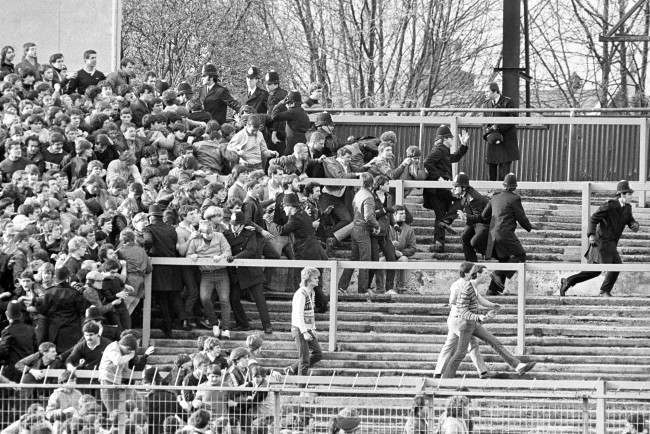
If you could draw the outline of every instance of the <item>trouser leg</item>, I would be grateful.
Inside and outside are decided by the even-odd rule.
[[[569,288],[577,284],[594,278],[599,276],[602,272],[594,271],[583,271],[578,273],[577,273],[566,278],[567,283]]]
[[[240,287],[238,282],[231,285],[229,297],[233,315],[235,319],[236,325],[242,327],[249,327],[249,321],[241,303],[241,297],[243,289]]]
[[[498,164],[494,164],[488,163],[488,168],[489,180],[491,181],[495,181],[499,180],[498,177],[498,173],[497,168],[498,170]]]
[[[458,368],[465,357],[469,345],[472,337],[475,325],[475,321],[461,320],[459,321],[458,336],[458,340],[455,352],[445,367],[442,376],[444,378],[453,378],[456,374]]]
[[[461,235],[461,239],[462,243],[464,256],[466,261],[477,262],[477,256],[475,251],[471,244],[471,241],[475,234],[476,233],[474,227],[469,225],[466,225]]]
[[[159,305],[162,322],[162,330],[166,333],[170,333],[172,329],[172,323],[170,311],[169,292],[165,291],[157,291],[153,293],[154,298],[158,301]]]
[[[507,174],[511,173],[511,168],[512,162],[504,162],[498,164],[498,180],[503,180]]]
[[[309,351],[310,349],[309,366],[311,368],[317,363],[322,360],[322,351],[319,343],[317,339],[316,335],[313,331],[309,331],[313,338],[308,342]]]
[[[450,191],[446,189],[435,189],[435,199],[433,205],[433,210],[435,214],[434,239],[434,242],[440,242],[444,244],[445,240],[445,230],[440,226],[450,207],[451,206],[452,198]]]
[[[263,328],[267,328],[271,326],[270,318],[262,284],[257,284],[248,288],[249,291],[255,303],[260,316],[261,323]]]
[[[307,342],[304,337],[300,331],[297,327],[292,327],[291,332],[298,351],[298,356],[297,363],[292,366],[294,372],[298,375],[307,375],[309,367],[309,347]]]
[[[215,288],[216,279],[213,275],[214,272],[208,271],[202,272],[199,290],[199,295],[205,318],[213,325],[217,323],[217,318],[212,300],[212,295]]]
[[[514,369],[515,369],[520,362],[520,360],[514,356],[511,352],[507,350],[503,344],[486,329],[480,323],[476,323],[473,333],[474,336],[482,340],[489,345],[502,357],[504,361]]]
[[[230,293],[230,282],[227,270],[216,270],[215,273],[216,280],[215,281],[215,287],[219,300],[220,305],[221,323],[223,329],[229,329],[231,325],[231,308],[229,299]]]
[[[183,314],[180,319],[184,320],[194,318],[194,309],[199,299],[199,293],[200,271],[198,267],[190,266],[185,266],[181,268],[183,282],[185,289],[185,293]]]
[[[478,224],[474,227],[475,233],[471,239],[470,244],[474,252],[480,253],[484,255],[486,251],[489,234],[489,226],[482,224]]]
[[[367,229],[358,227],[360,228],[355,228],[355,233],[357,233],[357,240],[359,251],[359,261],[371,261],[371,244],[370,235]],[[366,268],[362,269],[359,269],[358,278],[358,293],[367,293],[369,285],[369,270]]]

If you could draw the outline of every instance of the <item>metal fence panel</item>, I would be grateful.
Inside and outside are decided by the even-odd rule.
[[[567,181],[567,176],[574,181],[613,181],[621,179],[637,180],[639,163],[639,125],[575,125],[573,129],[568,125],[545,125],[522,126],[518,127],[518,137],[521,154],[521,159],[513,165],[513,170],[521,181]],[[370,136],[379,137],[383,131],[392,130],[397,134],[398,144],[395,150],[396,159],[404,158],[406,148],[411,145],[418,145],[420,140],[419,125],[389,124],[372,124],[372,117],[368,115],[368,123],[338,123],[337,134],[340,140],[344,140],[349,136]],[[459,170],[464,171],[473,179],[489,179],[485,157],[486,148],[480,127],[466,127],[471,138],[469,151],[459,164]],[[430,153],[434,142],[437,126],[426,125],[423,129],[421,146],[424,157]]]

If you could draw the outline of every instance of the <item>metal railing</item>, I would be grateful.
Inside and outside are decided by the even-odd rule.
[[[370,269],[395,270],[455,270],[459,268],[460,262],[385,262],[347,261],[330,260],[326,261],[241,259],[228,263],[224,261],[216,262],[212,259],[164,258],[155,256],[152,260],[152,265],[175,265],[179,266],[216,265],[227,267],[243,266],[248,267],[293,268],[315,267],[329,270],[329,295],[330,305],[328,331],[328,351],[333,352],[337,349],[338,282],[341,270],[346,268],[355,269]],[[526,273],[534,271],[607,271],[630,272],[650,272],[649,264],[602,264],[525,262],[527,263],[484,263],[490,271],[515,271],[519,273],[517,280],[518,285],[517,296],[517,342],[516,353],[522,356],[525,352],[526,326]],[[151,304],[152,298],[151,275],[146,275],[145,280],[144,314],[143,321],[143,342],[146,347],[151,339]]]
[[[428,426],[427,432],[436,432],[434,428],[451,415],[444,412],[452,398],[461,407],[455,416],[460,424],[472,425],[475,433],[499,432],[596,433],[621,432],[630,416],[647,415],[650,409],[649,382],[486,380],[449,379],[437,380],[414,377],[347,377],[287,376],[276,372],[267,375],[267,381],[256,387],[224,387],[224,373],[197,386],[151,385],[124,379],[124,384],[76,384],[72,382],[57,385],[44,382],[53,379],[52,375],[39,384],[0,384],[0,425],[16,432],[29,431],[34,426],[52,425],[56,430],[71,422],[94,430],[100,428],[122,431],[133,424],[154,432],[162,432],[163,424],[176,420],[182,427],[189,423],[194,412],[205,410],[211,428],[228,426],[248,431],[278,433],[288,428],[323,433],[337,415],[347,415],[346,424],[356,425],[361,432],[404,432],[405,425],[420,422]],[[90,372],[77,371],[80,378],[89,378]],[[78,406],[70,402],[71,397],[78,397]],[[50,397],[57,395],[68,397],[62,400]]]
[[[389,115],[383,116],[357,116],[346,114],[333,116],[334,124],[371,125],[418,125],[418,146],[422,151],[424,147],[425,128],[429,126],[449,125],[457,145],[459,127],[479,127],[489,124],[515,124],[519,126],[560,125],[569,125],[570,129],[568,137],[567,152],[567,181],[569,181],[573,163],[571,159],[573,155],[573,128],[577,125],[627,125],[639,127],[639,153],[638,182],[644,182],[648,181],[648,160],[649,156],[648,117],[630,117],[624,116],[614,117],[597,116],[593,117],[575,116],[579,113],[597,112],[602,113],[628,113],[630,109],[601,109],[597,110],[581,109],[507,109],[489,110],[493,112],[507,112],[550,113],[566,111],[569,116],[541,116],[529,117],[525,116],[507,117],[465,116],[431,116],[426,114],[432,112],[445,112],[446,108],[422,108],[418,109],[369,109],[362,112],[384,112],[388,113],[413,112],[419,114],[412,116]],[[450,111],[469,113],[484,113],[485,109],[469,108],[471,109],[455,109]],[[358,112],[359,109],[332,109],[331,112],[348,113]],[[641,204],[646,204],[645,191],[640,193],[640,200]],[[458,163],[453,163],[454,175],[458,170]],[[639,112],[648,113],[650,108],[638,109]]]

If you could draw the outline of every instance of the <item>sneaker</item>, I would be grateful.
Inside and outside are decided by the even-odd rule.
[[[519,363],[517,367],[516,366],[516,371],[520,376],[525,374],[531,370],[533,369],[533,368],[536,364],[536,362],[530,362],[526,363]]]
[[[392,289],[388,291],[384,294],[387,295],[392,296],[396,296],[399,294],[393,289]]]
[[[565,296],[567,291],[569,288],[566,278],[562,278],[560,284],[561,282],[559,293],[560,296],[563,297]]]
[[[230,340],[231,338],[230,331],[228,330],[221,330],[220,336],[219,337]]]

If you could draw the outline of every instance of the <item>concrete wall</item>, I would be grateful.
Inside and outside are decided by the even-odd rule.
[[[98,54],[98,69],[106,73],[110,72],[119,61],[120,24],[121,16],[120,0],[0,0],[3,21],[0,30],[0,45],[12,45],[16,50],[15,64],[22,60],[22,43],[33,42],[37,44],[39,64],[47,64],[50,55],[57,52],[63,53],[65,62],[70,72],[83,67],[83,52],[88,49],[94,49]]]

